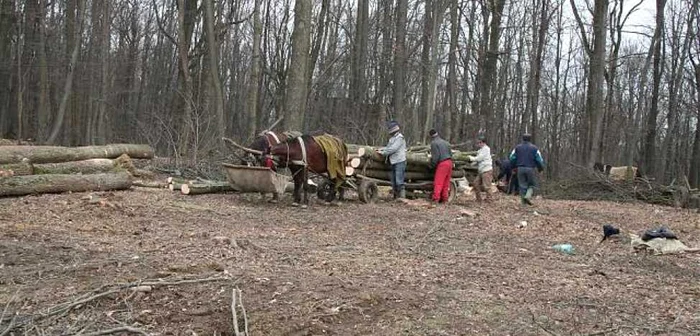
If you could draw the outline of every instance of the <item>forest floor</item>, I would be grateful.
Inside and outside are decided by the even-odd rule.
[[[385,201],[365,205],[353,198],[338,207],[314,203],[306,210],[289,207],[290,195],[279,205],[266,204],[257,194],[221,194],[186,196],[163,190],[136,188],[130,191],[47,195],[0,199],[0,312],[6,309],[0,335],[15,312],[14,324],[33,334],[59,334],[88,333],[128,325],[154,335],[233,335],[231,300],[233,288],[240,288],[251,335],[700,335],[700,255],[696,253],[660,256],[633,252],[629,244],[617,239],[601,242],[603,224],[612,224],[627,232],[638,232],[660,225],[669,226],[688,246],[700,247],[700,216],[697,212],[642,204],[548,200],[540,198],[535,207],[521,208],[516,198],[500,195],[492,205],[477,204],[471,196],[463,196],[454,204],[434,209]],[[551,245],[567,242],[575,245],[576,253],[570,256],[553,250]],[[141,281],[151,286],[136,290],[111,286]]]

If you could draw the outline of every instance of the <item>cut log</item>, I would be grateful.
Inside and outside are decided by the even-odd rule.
[[[34,175],[34,169],[33,165],[29,163],[29,160],[24,160],[23,162],[12,164],[6,164],[0,165],[0,177],[5,176],[17,176]]]
[[[355,172],[355,168],[348,166],[349,167],[345,167],[345,175],[348,176],[353,176]]]
[[[362,159],[358,157],[354,157],[356,158],[353,158],[348,162],[349,166],[353,168],[357,168],[360,167],[361,163],[362,163]]]
[[[183,183],[173,182],[171,183],[169,183],[168,188],[170,191],[174,191],[181,190],[181,185],[182,187]]]
[[[132,185],[137,187],[152,188],[164,189],[169,187],[169,184],[164,182],[156,181],[134,180],[136,181],[133,181]]]
[[[70,192],[95,191],[118,190],[128,189],[132,184],[132,176],[127,172],[117,172],[119,173],[78,175],[72,174],[59,174],[16,176],[0,179],[0,196],[18,196],[34,194]]]
[[[362,171],[358,169],[357,174],[377,179],[381,179],[385,180],[390,181],[391,175],[390,171],[382,170],[366,170]],[[419,172],[405,171],[405,180],[414,180],[433,181],[434,175],[430,172]],[[452,171],[452,178],[460,178],[465,176],[464,172],[459,170]]]
[[[38,164],[34,164],[34,174],[89,174],[106,173],[115,170],[115,162],[110,159],[91,159],[85,160],[68,162],[52,163]]]
[[[172,177],[168,177],[167,180],[168,183],[177,183],[179,184],[195,182],[193,180],[183,179],[185,178]]]
[[[180,189],[182,194],[187,195],[205,194],[212,193],[218,193],[222,192],[235,191],[235,189],[229,184],[225,182],[219,183],[195,184],[182,184]]]
[[[51,163],[86,160],[88,159],[103,158],[113,159],[125,154],[132,158],[147,159],[153,158],[154,152],[149,145],[127,144],[113,144],[102,146],[67,147],[51,146],[0,146],[0,164],[16,163],[20,163],[24,157],[34,164],[41,163]]]

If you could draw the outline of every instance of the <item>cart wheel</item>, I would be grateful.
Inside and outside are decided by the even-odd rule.
[[[327,202],[332,202],[335,198],[335,191],[334,184],[330,181],[323,179],[318,183],[317,192],[317,196],[318,198]]]
[[[450,188],[448,198],[448,203],[451,203],[457,198],[458,190],[457,191],[458,186],[456,182],[457,181],[450,181]]]
[[[358,195],[360,200],[365,203],[374,203],[378,197],[378,190],[377,186],[374,182],[366,180],[362,180],[358,187]]]

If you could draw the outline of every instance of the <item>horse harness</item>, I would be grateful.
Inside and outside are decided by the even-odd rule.
[[[298,141],[300,145],[302,154],[302,158],[301,161],[297,160],[295,160],[291,161],[292,164],[299,165],[306,167],[308,165],[307,160],[307,155],[305,143],[301,136],[296,138]],[[288,163],[289,161],[289,146],[287,143],[287,147]]]
[[[274,132],[270,131],[267,131],[263,133],[263,136],[265,136],[268,142],[268,146],[271,147],[274,145],[281,143],[280,139],[278,137]],[[272,136],[272,138],[277,142],[273,144],[271,144],[270,138],[269,140],[268,135]]]

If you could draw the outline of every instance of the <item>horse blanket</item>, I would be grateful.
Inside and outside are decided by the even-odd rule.
[[[338,138],[328,134],[312,137],[319,145],[326,156],[327,160],[327,168],[328,174],[331,179],[339,178],[341,180],[345,180],[345,170],[347,157],[348,153],[347,148],[343,141]]]

